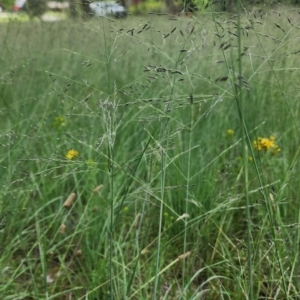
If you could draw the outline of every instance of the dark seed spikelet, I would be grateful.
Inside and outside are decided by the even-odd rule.
[[[215,80],[215,82],[222,82],[227,80],[229,78],[226,76],[222,76],[224,77],[220,77]]]
[[[279,24],[275,23],[274,23],[276,27],[283,31],[284,32],[286,31],[282,28],[281,27]]]

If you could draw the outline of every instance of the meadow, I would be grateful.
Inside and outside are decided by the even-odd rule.
[[[0,221],[0,294],[2,300],[17,299],[187,299],[300,299],[299,272],[300,218],[299,195],[299,112],[299,45],[300,29],[298,10],[289,7],[257,8],[243,7],[240,15],[208,11],[189,17],[167,15],[129,16],[124,20],[109,19],[69,20],[54,23],[34,22],[16,22],[0,23],[0,176],[1,180]]]

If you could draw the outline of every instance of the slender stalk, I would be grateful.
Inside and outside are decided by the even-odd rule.
[[[191,162],[192,137],[193,123],[194,116],[193,101],[193,96],[191,95],[190,97],[191,105],[189,133],[188,151],[187,174],[186,180],[187,184],[186,192],[185,207],[185,213],[189,215],[189,201],[188,201],[190,190],[189,191],[190,182]],[[188,227],[188,223],[186,218],[185,217],[184,230],[184,246],[183,253],[187,253],[187,245]],[[186,264],[184,259],[182,263],[183,264],[182,279],[182,285],[183,289],[181,290],[184,290],[185,284],[185,270]]]
[[[110,228],[109,232],[110,250],[110,259],[109,263],[110,267],[110,299],[114,299],[113,292],[113,266],[112,262],[113,258],[113,243],[114,239],[113,235],[114,227],[114,168],[113,163],[114,159],[113,150],[114,141],[113,140],[113,136],[112,136],[114,131],[113,124],[114,120],[113,119],[113,112],[111,109],[109,112],[109,131],[110,137],[108,143],[108,154],[109,159],[108,162],[108,166],[110,177]]]
[[[252,256],[252,244],[251,242],[252,238],[250,207],[249,191],[248,168],[248,149],[247,140],[246,136],[248,136],[247,128],[244,119],[244,106],[242,78],[242,50],[241,41],[242,43],[241,29],[241,22],[240,18],[241,12],[241,5],[240,0],[236,0],[237,13],[238,17],[237,18],[238,28],[237,32],[238,36],[238,55],[239,61],[238,65],[239,75],[239,93],[235,87],[235,97],[238,108],[240,119],[240,123],[242,131],[242,142],[243,162],[244,184],[245,192],[246,208],[247,230],[247,254],[249,279],[248,286],[249,300],[253,300],[253,279]]]
[[[158,240],[156,256],[156,265],[155,276],[154,287],[153,300],[157,299],[157,293],[158,287],[159,277],[160,271],[159,273],[160,265],[160,255],[161,243],[162,223],[164,204],[164,196],[165,176],[165,156],[164,149],[161,149],[161,181],[160,185],[161,191],[161,200],[159,216],[159,223]]]

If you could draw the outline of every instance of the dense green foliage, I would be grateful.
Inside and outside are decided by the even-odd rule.
[[[161,1],[150,0],[152,1],[146,1],[142,2],[137,5],[132,5],[128,7],[128,9],[129,13],[136,14],[142,14],[146,15],[149,12],[155,12],[157,13],[164,12],[167,10],[166,3]]]
[[[3,6],[3,8],[9,10],[7,9],[12,9],[15,2],[15,0],[1,0],[0,2],[0,6]]]
[[[278,7],[277,11],[250,6],[240,20],[234,15],[206,12],[190,18],[156,14],[145,17],[129,17],[125,20],[94,18],[90,21],[32,22],[1,24],[0,31],[1,54],[0,59],[0,213],[1,246],[0,265],[0,299],[176,299],[185,300],[208,299],[297,299],[300,293],[299,272],[300,229],[299,224],[299,113],[299,33],[297,12]],[[76,200],[71,204],[72,196],[65,202],[71,193],[76,193]]]
[[[47,1],[49,0],[27,0],[25,6],[26,11],[28,12],[31,17],[39,17],[43,15],[47,10]]]

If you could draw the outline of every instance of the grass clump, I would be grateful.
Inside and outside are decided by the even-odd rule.
[[[266,299],[297,299],[299,293],[298,272],[299,234],[298,175],[299,133],[299,91],[297,83],[297,12],[279,6],[276,11],[245,8],[239,19],[233,14],[207,12],[191,18],[160,15],[140,18],[130,17],[126,20],[98,19],[50,24],[38,23],[6,23],[0,29],[2,48],[0,87],[1,114],[0,127],[2,189],[0,207],[3,216],[0,223],[1,267],[0,293],[3,299]]]

